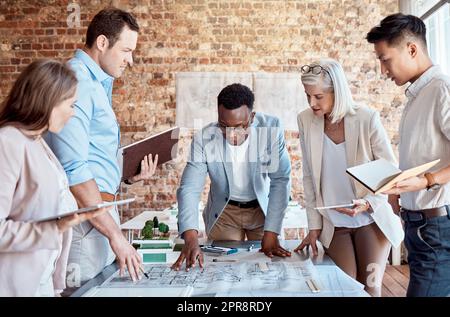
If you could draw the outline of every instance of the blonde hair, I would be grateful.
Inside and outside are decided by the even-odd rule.
[[[319,65],[325,70],[317,74],[310,71],[301,75],[301,80],[304,85],[320,85],[323,89],[334,93],[334,103],[332,111],[330,115],[331,122],[335,123],[341,120],[348,114],[354,114],[358,106],[354,103],[348,83],[343,69],[339,62],[333,59],[321,59],[320,61],[314,62],[309,65],[311,67]]]

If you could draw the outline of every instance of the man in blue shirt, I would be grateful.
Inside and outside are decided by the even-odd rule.
[[[133,64],[132,53],[136,47],[139,27],[134,17],[126,12],[113,8],[100,11],[93,19],[88,27],[84,49],[76,51],[74,58],[70,60],[69,64],[75,72],[79,81],[77,89],[77,101],[75,105],[75,115],[58,135],[49,133],[46,139],[52,149],[58,157],[67,174],[71,189],[80,207],[90,206],[106,201],[115,201],[121,179],[121,172],[117,158],[120,141],[120,129],[112,107],[112,90],[114,78],[120,77],[127,66]],[[133,280],[138,279],[141,259],[137,252],[122,235],[119,225],[119,213],[115,209],[88,222],[83,223],[74,229],[72,244],[69,257],[69,269],[79,270],[79,279],[83,281],[94,277],[117,258],[122,274],[126,266]],[[131,183],[150,178],[153,174],[157,164],[157,157],[154,162],[150,155],[143,158],[140,174],[133,177],[125,182]]]

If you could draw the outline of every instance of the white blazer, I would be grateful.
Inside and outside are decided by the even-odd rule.
[[[319,239],[324,246],[328,249],[334,234],[334,226],[325,211],[313,209],[324,205],[321,192],[321,177],[324,130],[324,118],[315,116],[310,107],[298,115],[298,122],[302,155],[303,181],[304,193],[309,229],[322,229]],[[358,107],[354,115],[345,115],[344,124],[346,146],[347,166],[351,167],[381,158],[385,159],[397,165],[395,157],[388,138],[380,119],[378,112],[367,107]],[[404,233],[400,219],[393,211],[387,200],[387,195],[374,195],[351,177],[351,184],[358,199],[362,198],[367,200],[373,209],[372,218],[386,237],[394,247],[398,247],[404,238]]]

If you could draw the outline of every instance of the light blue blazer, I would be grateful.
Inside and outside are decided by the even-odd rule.
[[[216,122],[208,125],[194,135],[191,145],[191,151],[181,179],[181,183],[177,191],[178,211],[178,230],[181,235],[186,231],[192,229],[199,230],[198,215],[198,206],[201,194],[205,185],[206,176],[209,175],[211,183],[207,204],[203,212],[203,218],[205,222],[206,233],[208,234],[230,200],[230,184],[232,184],[232,163],[226,145],[226,141],[218,127],[218,123]],[[266,218],[264,230],[277,233],[281,232],[283,218],[288,202],[290,191],[290,178],[291,166],[284,138],[284,131],[278,118],[260,113],[256,113],[249,134],[249,162],[250,174],[253,181],[252,185],[258,201]]]

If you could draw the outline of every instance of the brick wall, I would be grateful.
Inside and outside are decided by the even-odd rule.
[[[71,57],[75,48],[82,48],[87,25],[94,14],[108,4],[130,11],[137,16],[141,29],[135,56],[135,65],[115,85],[113,94],[114,108],[121,126],[123,145],[173,126],[175,122],[175,71],[244,71],[299,72],[301,65],[322,57],[331,57],[339,60],[344,66],[355,99],[379,110],[386,128],[395,147],[398,137],[396,132],[403,99],[402,91],[391,83],[381,79],[379,67],[371,46],[363,39],[368,30],[384,16],[398,11],[398,0],[383,1],[365,0],[347,1],[343,0],[267,1],[248,0],[236,1],[179,0],[115,1],[78,1],[80,8],[80,27],[68,27],[67,16],[74,12],[68,5],[72,1],[11,1],[0,0],[0,101],[4,98],[19,72],[33,59],[47,57],[66,60]],[[122,215],[127,218],[139,212],[144,208],[165,208],[175,201],[175,194],[185,162],[166,164],[152,180],[144,184],[124,188],[126,194],[137,194],[140,200]],[[286,137],[293,168],[292,195],[294,199],[302,199],[301,174],[301,156],[299,150],[298,131],[286,131]],[[192,131],[187,131],[181,141],[180,154],[185,158]]]

